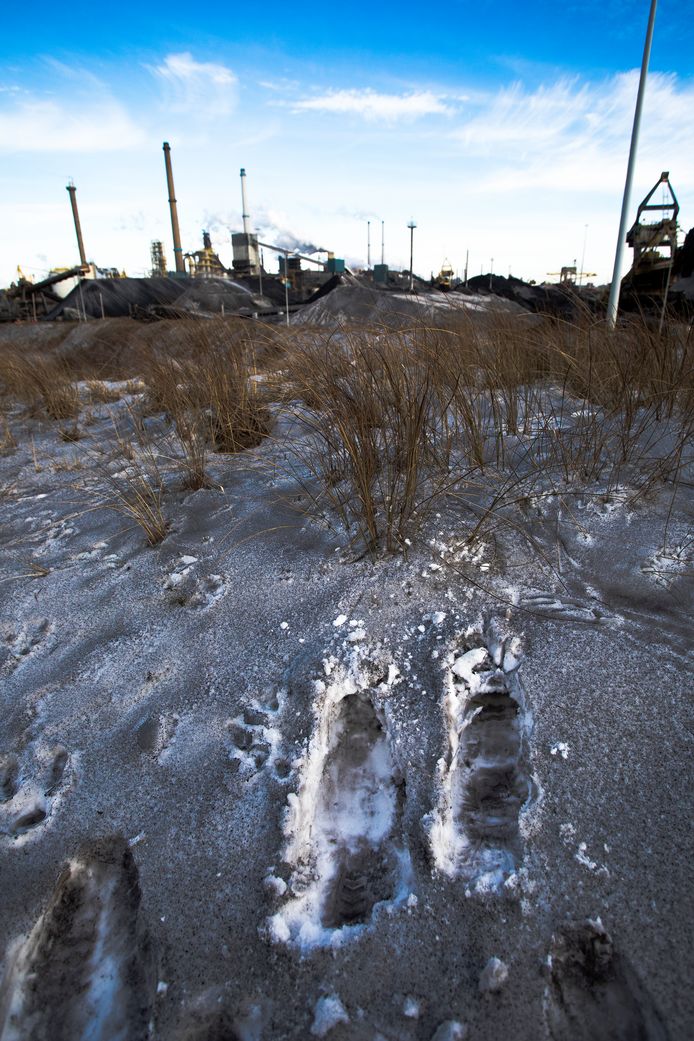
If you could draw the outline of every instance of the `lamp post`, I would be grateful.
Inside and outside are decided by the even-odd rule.
[[[409,291],[413,292],[413,232],[417,225],[412,219],[407,226],[410,230],[410,262],[409,285]]]
[[[286,325],[289,326],[289,290],[288,267],[289,252],[285,249],[284,258],[284,277],[285,299],[285,305]]]
[[[657,0],[651,0],[650,10],[642,61],[633,125],[617,243],[613,274],[607,310],[607,322],[609,327],[613,329],[616,323],[621,285],[620,277],[627,223],[629,214],[630,200],[638,143],[642,110],[649,63],[657,4]]]
[[[578,278],[578,285],[581,286],[582,284],[582,280],[585,269],[585,258],[587,238],[588,229],[589,225],[585,223],[584,230],[583,248],[582,251],[581,266]]]

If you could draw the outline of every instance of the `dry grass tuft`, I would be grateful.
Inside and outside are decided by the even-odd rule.
[[[51,419],[62,420],[75,419],[79,413],[79,394],[68,366],[56,357],[37,353],[27,354],[14,348],[4,350],[0,355],[0,393],[23,403],[32,414],[46,413]]]
[[[346,328],[332,334],[308,333],[287,350],[287,381],[306,434],[296,440],[297,474],[323,516],[327,505],[354,541],[361,541],[367,550],[396,550],[412,540],[435,505],[446,504],[463,510],[471,518],[470,539],[492,524],[506,521],[539,486],[548,494],[602,483],[608,492],[627,480],[634,500],[663,480],[678,481],[694,431],[694,354],[690,332],[673,325],[661,337],[639,319],[625,323],[614,333],[587,316],[572,324],[533,316],[472,318],[459,314],[436,326],[414,325],[407,330]]]
[[[209,451],[236,453],[258,445],[269,432],[269,412],[256,382],[252,377],[256,370],[254,350],[246,328],[233,330],[226,322],[194,321],[182,323],[182,335],[185,339],[185,350],[174,356],[158,352],[147,360],[144,375],[148,391],[146,408],[149,413],[163,412],[172,419],[181,453],[186,486],[193,489],[208,486],[207,465]]]
[[[6,456],[11,454],[17,447],[17,442],[5,416],[0,413],[0,456]]]
[[[155,443],[144,427],[135,427],[132,434],[126,434],[116,427],[116,449],[105,463],[100,461],[97,467],[97,472],[100,479],[100,496],[97,507],[110,509],[135,522],[145,534],[149,545],[154,546],[161,542],[168,532],[169,523],[164,510],[165,482]]]

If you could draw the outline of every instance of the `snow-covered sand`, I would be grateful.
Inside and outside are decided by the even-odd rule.
[[[157,547],[118,513],[105,509],[101,448],[113,439],[111,416],[128,408],[124,400],[99,407],[79,444],[60,441],[57,422],[8,416],[18,447],[0,460],[0,680],[1,688],[0,917],[6,978],[0,996],[0,1038],[25,1038],[374,1039],[564,1039],[691,1038],[694,1023],[692,917],[692,491],[665,485],[630,506],[627,492],[537,498],[526,518],[537,552],[509,528],[469,550],[460,548],[464,522],[452,508],[435,516],[408,558],[354,559],[336,536],[304,512],[309,502],[290,474],[281,437],[235,457],[213,457],[211,475],[220,487],[186,493],[172,480],[165,503],[172,530]]]

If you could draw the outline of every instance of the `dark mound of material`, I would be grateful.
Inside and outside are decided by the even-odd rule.
[[[112,317],[127,317],[140,308],[145,310],[152,305],[174,303],[190,281],[159,276],[148,278],[136,278],[85,280],[78,286],[47,315],[47,321],[62,318],[74,318],[83,313],[89,318]]]
[[[677,251],[675,255],[672,272],[673,277],[686,279],[694,275],[694,227],[688,231],[683,244]]]
[[[344,282],[343,276],[337,274],[321,285],[306,301],[306,305],[311,304],[332,292],[335,289]]]
[[[262,279],[262,297],[283,309],[285,301],[285,288],[277,276],[265,274]],[[236,284],[245,287],[254,295],[260,295],[260,286],[258,277],[244,277],[236,279]],[[299,303],[301,298],[289,287],[289,303]]]
[[[543,285],[531,285],[517,278],[485,274],[468,279],[468,288],[476,292],[499,296],[517,303],[533,312],[553,315],[570,320],[576,317],[582,306],[582,301],[574,287]]]
[[[9,296],[5,290],[0,290],[0,321],[17,321],[21,316],[20,308],[17,302]]]
[[[492,294],[482,295],[469,292],[465,297],[441,293],[426,286],[424,291],[411,293],[378,287],[348,275],[342,276],[332,290],[319,293],[291,317],[292,324],[332,326],[348,326],[354,324],[370,324],[392,328],[401,328],[417,322],[429,324],[454,313],[474,312],[483,314],[493,312],[524,313],[518,304],[500,299]]]
[[[241,311],[250,312],[259,308],[253,299],[255,295],[251,289],[231,279],[202,278],[190,280],[182,293],[177,298],[174,305],[179,310],[219,314],[223,312],[229,314]]]

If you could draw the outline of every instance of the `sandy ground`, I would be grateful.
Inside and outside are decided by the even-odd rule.
[[[693,1035],[691,618],[693,605],[691,488],[664,488],[631,507],[623,495],[543,503],[527,521],[551,568],[520,539],[500,533],[471,552],[460,547],[463,521],[452,508],[436,518],[408,559],[354,560],[334,534],[303,513],[305,497],[286,473],[281,439],[212,465],[221,489],[167,492],[171,531],[154,549],[121,515],[105,509],[100,454],[119,404],[97,407],[85,441],[63,443],[56,423],[10,416],[18,447],[0,460],[0,648],[2,788],[0,846],[4,980],[0,994],[0,1038],[27,1038],[370,1039],[374,1041],[688,1039]]]

